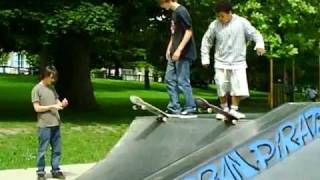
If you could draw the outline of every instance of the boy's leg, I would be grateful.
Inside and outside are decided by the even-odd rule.
[[[54,126],[56,127],[51,127],[51,137],[50,142],[52,149],[52,154],[51,160],[52,172],[56,172],[60,171],[59,164],[60,164],[61,150],[61,144],[60,127],[58,126]]]
[[[232,96],[232,106],[239,106],[241,98],[240,96]]]
[[[50,128],[39,128],[38,131],[38,141],[39,141],[37,157],[37,165],[38,171],[37,169],[37,174],[45,174],[45,155],[47,148],[49,144],[50,138]]]
[[[216,87],[217,85],[217,94],[219,98],[220,102],[220,105],[222,109],[228,108],[228,92],[230,92],[230,80],[228,74],[229,76],[229,70],[219,69],[216,68],[215,71],[215,78],[214,76]]]
[[[196,106],[193,98],[192,89],[190,82],[190,66],[191,60],[187,59],[180,59],[177,63],[177,67],[176,65],[177,70],[178,84],[179,89],[183,92],[185,100],[185,105],[184,112],[187,113],[193,113],[195,112],[195,108]]]
[[[219,97],[220,103],[220,104],[225,106],[226,105],[227,107],[228,103],[228,97],[226,96],[221,96],[223,97]]]
[[[234,114],[236,117],[241,118],[245,118],[245,115],[239,112],[238,113],[239,105],[241,97],[247,97],[249,96],[249,92],[247,79],[246,70],[245,68],[241,69],[238,69],[232,70],[231,75],[231,90],[232,102],[231,109],[230,113]]]
[[[223,110],[227,112],[229,111],[228,98],[228,93],[230,90],[230,83],[228,70],[222,69],[217,69],[216,67],[215,72],[215,78],[214,76],[216,87],[217,85],[217,94],[219,98],[220,102],[220,106]],[[216,119],[220,119],[221,120],[226,118],[223,114],[217,113],[216,115]]]
[[[179,91],[177,83],[177,76],[176,71],[175,62],[168,60],[167,63],[167,65],[165,79],[166,85],[168,94],[170,99],[167,109],[173,113],[180,113],[181,109],[179,102]]]

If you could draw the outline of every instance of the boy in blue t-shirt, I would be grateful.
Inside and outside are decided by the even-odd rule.
[[[168,10],[172,10],[171,31],[171,37],[166,51],[167,67],[166,71],[165,80],[167,85],[167,89],[170,99],[170,101],[167,107],[167,112],[174,114],[184,114],[182,115],[193,114],[195,111],[195,103],[193,99],[192,90],[190,83],[190,66],[196,58],[196,48],[192,28],[192,20],[190,15],[188,11],[185,7],[181,5],[175,0],[160,0],[160,4],[161,8]],[[179,89],[183,92],[185,99],[185,107],[182,109],[179,102]]]

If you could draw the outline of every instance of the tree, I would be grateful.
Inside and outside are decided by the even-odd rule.
[[[114,24],[117,18],[117,14],[112,6],[101,1],[72,1],[68,2],[50,1],[41,2],[29,0],[24,1],[2,1],[0,4],[0,17],[1,23],[0,27],[2,47],[9,51],[18,51],[25,50],[35,54],[39,53],[42,66],[51,61],[55,64],[59,72],[59,79],[57,83],[57,89],[61,95],[68,98],[72,107],[82,109],[90,109],[96,106],[94,95],[89,72],[90,55],[94,52],[96,45],[105,45],[109,44],[108,37],[115,31]]]
[[[154,67],[150,64],[145,61],[139,61],[135,62],[135,67],[141,69],[145,70],[144,71],[144,88],[146,89],[150,89],[150,84],[149,73],[151,68],[154,69]]]
[[[9,59],[9,53],[5,52],[4,53],[2,49],[0,49],[0,65],[2,65],[6,63]]]
[[[271,106],[273,106],[273,59],[283,60],[284,67],[283,70],[283,77],[285,85],[288,85],[287,63],[287,60],[292,60],[295,56],[299,54],[299,50],[313,50],[316,41],[313,36],[315,27],[313,30],[306,29],[305,27],[301,26],[303,24],[311,26],[309,19],[310,19],[317,14],[316,6],[312,6],[313,1],[293,0],[286,0],[282,1],[270,0],[266,1],[248,0],[250,1],[243,2],[237,5],[236,9],[241,13],[246,15],[258,28],[264,36],[268,51],[266,55],[270,60],[270,80]],[[307,34],[303,36],[302,34]]]

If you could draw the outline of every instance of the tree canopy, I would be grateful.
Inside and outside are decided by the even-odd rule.
[[[30,56],[37,55],[41,66],[51,62],[57,66],[60,76],[57,86],[60,93],[72,100],[71,105],[75,107],[95,107],[95,100],[89,74],[90,68],[101,67],[111,65],[118,68],[129,62],[144,61],[160,70],[164,71],[166,61],[164,56],[169,37],[169,22],[171,17],[170,12],[160,8],[157,0],[70,0],[66,1],[14,0],[5,0],[0,2],[0,49],[5,52],[16,51],[26,51]],[[318,0],[233,0],[234,12],[245,17],[261,32],[265,39],[267,52],[265,60],[270,59],[281,60],[278,62],[286,62],[296,59],[310,66],[315,68],[315,61],[310,61],[319,57],[320,9]],[[209,0],[180,0],[179,2],[187,7],[193,19],[193,28],[198,51],[200,47],[202,37],[209,25],[216,15],[214,11],[215,1]],[[252,63],[251,68],[257,70],[251,72],[260,77],[259,73],[267,72],[266,68],[261,68],[259,63]],[[203,73],[207,76],[213,76],[209,72],[201,70],[199,55],[195,67],[195,72]],[[247,60],[257,59],[253,51],[249,51]]]

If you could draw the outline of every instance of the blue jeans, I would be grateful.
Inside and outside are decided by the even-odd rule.
[[[50,144],[52,148],[51,156],[51,160],[52,172],[56,172],[60,170],[59,166],[61,154],[61,144],[60,129],[59,125],[54,127],[50,127],[40,128],[38,130],[38,138],[39,142],[37,158],[37,169],[38,167],[37,173],[40,174],[45,172],[45,154],[48,147],[50,142]]]
[[[184,110],[189,111],[195,111],[193,110],[196,106],[193,97],[192,92],[192,88],[190,84],[190,68],[191,60],[185,59],[181,59],[177,62],[169,60],[167,62],[167,66],[165,78],[167,89],[170,99],[167,109],[175,113],[179,113],[182,109],[180,104],[179,101],[179,91],[180,89],[183,93],[185,99],[185,103]]]

